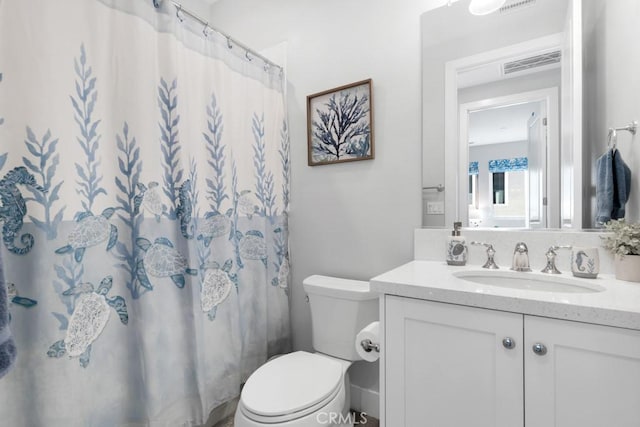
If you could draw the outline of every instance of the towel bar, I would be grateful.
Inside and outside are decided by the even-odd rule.
[[[423,190],[430,190],[434,189],[440,192],[444,191],[444,186],[441,184],[440,184],[436,186],[432,186],[422,187]]]
[[[638,121],[634,120],[629,125],[622,127],[613,128],[609,128],[608,135],[608,148],[616,149],[617,139],[617,131],[627,131],[634,135],[636,134],[638,127]]]

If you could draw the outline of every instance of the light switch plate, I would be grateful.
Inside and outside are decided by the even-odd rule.
[[[429,215],[440,215],[444,214],[444,202],[427,202],[427,212],[425,212]]]

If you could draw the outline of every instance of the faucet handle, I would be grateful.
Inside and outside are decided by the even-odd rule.
[[[499,267],[494,260],[494,256],[496,252],[492,244],[483,242],[473,241],[469,244],[476,246],[486,246],[487,260],[482,267],[489,269],[499,269]]]
[[[562,249],[572,249],[572,245],[553,245],[546,251],[545,255],[547,259],[547,263],[545,267],[540,271],[544,273],[557,274],[562,274],[557,268],[555,264],[555,259],[557,255],[557,250]]]
[[[519,253],[524,253],[528,254],[528,248],[525,242],[518,242],[515,247],[514,252],[514,253],[518,252]]]

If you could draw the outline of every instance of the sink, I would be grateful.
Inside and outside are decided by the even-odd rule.
[[[487,270],[488,271],[462,271],[453,273],[454,276],[463,280],[479,284],[506,288],[559,293],[594,293],[601,292],[605,290],[602,286],[586,282],[588,279],[577,279],[555,275],[544,275],[540,273],[533,273],[509,271],[505,271]]]

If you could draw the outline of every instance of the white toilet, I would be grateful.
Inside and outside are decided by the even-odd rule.
[[[304,280],[303,285],[310,301],[312,324],[313,346],[317,353],[298,351],[272,359],[255,371],[248,379],[243,389],[235,416],[234,427],[274,427],[285,426],[292,427],[321,426],[325,425],[334,427],[353,426],[353,417],[349,417],[350,399],[350,383],[347,371],[353,362],[361,359],[355,348],[355,338],[358,332],[372,321],[378,320],[378,295],[370,291],[368,282],[313,275]]]

